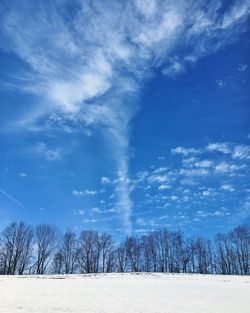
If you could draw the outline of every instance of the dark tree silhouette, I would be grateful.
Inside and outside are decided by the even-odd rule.
[[[250,234],[249,227],[242,225],[235,228],[227,234],[218,233],[212,241],[202,237],[185,238],[184,234],[180,231],[169,231],[165,229],[157,230],[141,236],[131,236],[118,243],[114,241],[111,235],[105,232],[101,234],[92,230],[83,230],[78,237],[73,231],[68,230],[61,236],[55,226],[44,224],[36,226],[34,232],[32,227],[23,223],[12,223],[1,232],[0,239],[0,274],[22,274],[26,273],[39,274],[51,273],[64,274],[110,272],[161,272],[215,274],[227,274],[250,275]]]

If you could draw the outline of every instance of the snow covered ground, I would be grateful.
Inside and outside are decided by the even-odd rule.
[[[180,274],[134,274],[109,274],[83,275],[29,276],[0,276],[0,313],[7,313],[35,313],[39,312],[48,313],[60,312],[77,313],[168,313],[232,313],[250,313],[250,277],[230,276],[223,276]]]

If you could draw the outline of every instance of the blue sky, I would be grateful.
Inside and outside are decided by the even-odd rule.
[[[118,238],[127,234],[139,234],[162,227],[183,230],[187,235],[200,234],[210,236],[221,231],[226,231],[239,224],[250,222],[249,168],[250,152],[249,100],[250,40],[248,23],[250,10],[250,1],[158,1],[154,0],[98,1],[2,1],[0,41],[0,102],[0,229],[17,219],[31,223],[51,222],[65,229],[68,225],[77,231],[90,228],[110,232]]]

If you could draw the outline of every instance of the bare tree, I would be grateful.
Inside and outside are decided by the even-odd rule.
[[[101,256],[102,266],[102,270],[103,274],[105,272],[107,268],[107,264],[106,264],[108,256],[113,252],[113,240],[111,235],[107,233],[103,233],[100,237],[99,240]],[[109,260],[110,262],[110,259]]]
[[[152,270],[152,259],[153,261],[152,254],[152,249],[153,251],[152,243],[150,235],[145,235],[141,237],[141,242],[142,260],[142,270],[146,272],[151,272]]]
[[[33,248],[33,232],[32,227],[22,222],[18,223],[13,223],[9,226],[2,232],[1,243],[1,255],[0,257],[1,261],[1,265],[3,274],[12,274],[10,275],[19,274],[23,274],[27,268],[31,260]]]
[[[197,264],[198,268],[197,271],[202,274],[207,274],[211,272],[211,266],[212,268],[211,259],[211,249],[210,251],[211,242],[201,237],[197,238],[196,241],[195,246],[196,250]]]
[[[158,249],[159,261],[158,260],[159,263],[158,268],[160,272],[168,272],[169,258],[169,232],[165,229],[161,229],[163,230],[158,230],[156,233],[157,241],[156,239]]]
[[[232,243],[232,247],[234,251],[235,259],[236,262],[235,267],[237,270],[238,268],[237,273],[244,275],[245,275],[249,274],[250,270],[250,234],[249,230],[250,229],[245,226],[239,226],[234,229],[229,235],[229,237]]]
[[[80,267],[80,271],[83,273],[95,273],[99,271],[100,253],[100,248],[99,237],[98,232],[90,230],[88,231],[83,231],[81,232],[79,242],[80,246],[79,259]]]
[[[117,265],[116,254],[114,250],[112,250],[107,254],[106,263],[106,271],[107,273],[114,272],[116,271],[117,267]]]
[[[125,272],[127,269],[128,258],[127,256],[126,247],[124,242],[121,242],[118,246],[116,250],[117,264],[117,268],[118,272]]]
[[[35,270],[36,275],[37,274],[43,274],[45,273],[59,243],[60,238],[58,229],[54,226],[46,224],[41,224],[36,227],[35,231],[36,243],[36,261],[35,263],[30,270]]]
[[[234,252],[232,247],[232,243],[228,235],[229,234],[221,234],[221,233],[216,235],[215,240],[216,248],[217,272],[224,274],[232,274],[233,272],[234,265],[235,261],[234,262],[235,257]]]
[[[142,248],[140,240],[136,237],[132,237],[127,237],[125,241],[126,253],[127,254],[130,265],[130,268],[132,272],[139,272],[140,270],[141,261],[142,253]]]
[[[55,253],[53,257],[52,268],[52,273],[58,274],[62,274],[64,273],[63,270],[64,261],[63,258],[63,254],[61,250],[59,250],[59,251]]]
[[[61,251],[63,258],[64,273],[67,274],[71,274],[75,272],[77,265],[78,258],[79,254],[79,247],[78,242],[76,238],[76,234],[70,230],[68,230],[64,235],[63,237]]]

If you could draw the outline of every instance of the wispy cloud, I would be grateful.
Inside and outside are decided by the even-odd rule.
[[[213,212],[209,212],[200,210],[196,212],[196,215],[198,219],[202,218],[215,217],[222,217],[229,216],[232,214],[227,210],[222,208],[221,210],[217,210]]]
[[[228,143],[211,143],[205,148],[209,151],[213,152],[217,151],[215,152],[220,152],[226,154],[232,153],[231,152],[230,144]]]
[[[19,176],[23,178],[27,177],[27,174],[23,172],[21,172],[20,171]]]
[[[72,2],[77,10],[67,9],[70,1],[39,2],[39,5],[26,0],[6,2],[4,14],[1,18],[1,34],[4,39],[4,49],[15,53],[25,62],[9,80],[22,91],[39,96],[39,109],[35,108],[19,121],[18,126],[27,129],[38,129],[34,125],[54,114],[75,122],[84,123],[87,128],[96,127],[105,135],[107,144],[112,146],[118,179],[116,188],[117,196],[117,204],[122,215],[125,227],[129,233],[132,227],[130,217],[133,204],[130,196],[131,190],[129,175],[129,145],[130,123],[137,110],[136,99],[146,78],[152,74],[154,68],[161,68],[166,75],[173,76],[182,72],[201,57],[213,52],[232,41],[245,27],[245,22],[249,13],[249,1],[244,1],[230,6],[228,10],[222,14],[223,3],[213,0],[208,7],[206,1],[180,1],[130,0],[125,2],[109,1],[97,1],[93,2],[77,0]],[[50,161],[59,158],[59,152],[48,151],[44,145],[40,145],[40,150]],[[185,155],[195,152],[178,149],[172,152]]]
[[[200,150],[195,148],[189,148],[181,147],[177,147],[172,149],[171,150],[172,154],[179,154],[185,156],[187,156],[191,154],[199,154],[200,152]]]
[[[230,184],[223,184],[220,188],[223,190],[231,192],[234,192],[235,190],[235,188]]]
[[[53,161],[58,160],[61,158],[62,154],[62,149],[58,148],[49,148],[44,142],[40,142],[36,145],[35,150],[35,152],[39,155],[46,159],[48,161]]]
[[[242,145],[237,145],[232,152],[232,154],[233,158],[238,159],[250,159],[250,146]]]
[[[243,72],[247,69],[247,64],[240,64],[238,68],[238,71]]]
[[[216,80],[216,84],[217,88],[221,89],[222,88],[226,87],[226,85],[227,85],[225,81],[221,79],[217,79],[219,80]]]
[[[240,145],[233,142],[218,142],[202,146],[178,149],[179,153],[173,153],[174,148],[170,150],[169,154],[164,162],[160,162],[159,166],[154,165],[147,169],[138,173],[146,173],[146,175],[140,175],[142,179],[135,182],[135,191],[141,189],[148,190],[144,197],[145,206],[147,203],[160,211],[165,210],[172,216],[169,210],[171,207],[179,210],[184,209],[192,211],[194,208],[199,207],[207,211],[200,211],[199,216],[195,216],[196,221],[200,221],[202,217],[214,218],[212,217],[222,218],[230,215],[228,209],[230,208],[232,217],[234,215],[240,203],[248,201],[245,193],[250,189],[241,189],[234,187],[240,185],[247,187],[247,180],[249,169],[245,153],[243,158],[235,157],[234,153]],[[193,156],[192,152],[200,151]],[[244,149],[238,149],[243,153]],[[175,217],[180,219],[180,216]],[[159,161],[156,160],[158,165]]]
[[[86,196],[84,195],[90,196],[94,196],[98,194],[98,191],[96,190],[91,190],[85,189],[87,190],[80,191],[74,190],[72,191],[72,195],[79,197],[80,196]]]
[[[171,59],[170,58],[169,63],[162,71],[163,74],[168,76],[171,77],[176,77],[176,76],[181,74],[185,72],[185,65],[179,62],[179,61],[175,59]]]
[[[104,176],[102,177],[101,178],[101,184],[106,185],[106,184],[110,184],[112,182],[110,178],[105,176]]]
[[[157,188],[160,190],[164,190],[171,189],[171,186],[170,185],[162,184]]]
[[[246,165],[242,164],[244,165],[239,165],[227,163],[226,162],[223,162],[219,163],[219,164],[215,166],[215,172],[222,173],[231,173],[246,168]]]
[[[20,207],[24,208],[24,205],[19,201],[11,195],[2,189],[0,187],[0,193],[2,194],[10,200],[16,204]]]
[[[227,155],[231,155],[234,159],[250,159],[250,146],[248,145],[238,145],[232,142],[212,142],[207,145],[207,146],[202,148],[186,147],[178,147],[171,149],[172,154],[178,154],[186,157],[188,158],[183,159],[183,163],[187,164],[190,163],[194,163],[195,160],[197,160],[197,157],[191,155],[206,153],[204,152],[219,153]],[[208,160],[203,160],[201,164],[201,162],[196,162],[195,165],[198,166],[204,167],[208,167],[212,165],[212,161]]]
[[[93,207],[91,210],[92,213],[101,213],[101,210],[97,207]]]

